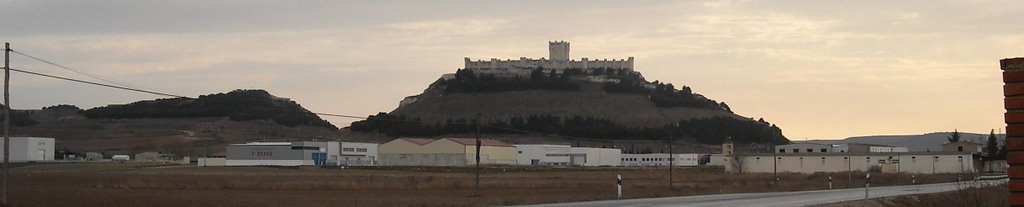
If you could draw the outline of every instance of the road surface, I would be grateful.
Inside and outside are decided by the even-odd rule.
[[[529,207],[643,207],[701,207],[722,206],[745,207],[783,207],[816,205],[864,199],[865,193],[864,188],[786,192],[758,193],[725,194],[677,197],[635,199],[598,201],[569,203],[530,205]],[[957,183],[945,183],[883,187],[870,187],[869,197],[873,198],[897,196],[904,195],[934,193],[957,190]],[[1007,182],[1004,178],[1000,180],[979,181],[986,185],[996,185]]]

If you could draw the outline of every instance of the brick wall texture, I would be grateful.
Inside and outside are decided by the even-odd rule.
[[[1003,72],[1004,92],[1004,104],[1006,111],[1004,118],[1006,124],[1008,160],[1010,166],[1008,174],[1010,178],[1010,182],[1008,186],[1011,193],[1009,200],[1010,206],[1015,206],[1024,207],[1024,58],[1008,58],[1000,61],[1000,67]]]

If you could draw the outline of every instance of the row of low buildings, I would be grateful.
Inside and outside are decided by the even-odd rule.
[[[411,138],[399,138],[382,144],[351,142],[328,142],[306,141],[284,142],[258,142],[228,145],[224,158],[200,158],[200,165],[214,166],[222,164],[228,166],[272,166],[328,165],[359,166],[377,165],[384,166],[463,166],[476,164],[476,140],[471,138],[447,138],[433,139]],[[673,154],[674,160],[670,161],[670,154],[622,154],[620,149],[605,148],[573,147],[567,145],[533,144],[514,145],[491,139],[480,139],[480,164],[491,165],[540,165],[563,166],[668,166],[670,162],[677,166],[698,166],[699,154]]]
[[[777,146],[774,153],[750,153],[734,152],[732,143],[724,143],[722,149],[722,154],[716,154],[711,157],[710,165],[719,165],[725,167],[726,172],[743,173],[763,173],[782,172],[805,173],[827,172],[868,171],[887,173],[918,173],[925,174],[948,173],[965,173],[980,172],[982,168],[992,171],[1000,171],[1006,168],[995,169],[982,158],[980,144],[965,142],[954,142],[943,144],[943,151],[933,152],[909,152],[906,147],[897,147],[877,145],[851,144],[831,145],[827,144],[801,143]]]

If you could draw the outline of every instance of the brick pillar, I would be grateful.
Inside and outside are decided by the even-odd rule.
[[[1003,71],[1004,93],[1004,104],[1006,111],[1004,116],[1007,136],[1006,145],[1008,153],[1007,161],[1010,166],[1008,173],[1010,180],[1008,186],[1011,193],[1009,200],[1009,205],[1024,207],[1024,58],[1009,58],[1000,60],[1000,66]]]

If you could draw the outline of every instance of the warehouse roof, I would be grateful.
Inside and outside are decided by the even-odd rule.
[[[398,138],[418,145],[424,145],[433,141],[435,141],[430,139],[416,138]]]
[[[275,146],[289,146],[293,143],[289,142],[248,142],[250,143],[240,144],[229,144],[232,145],[256,145]]]
[[[481,146],[488,146],[509,147],[513,147],[515,146],[498,140],[490,139],[481,139]],[[465,145],[470,145],[475,146],[475,139],[471,138],[445,138],[460,144]]]

